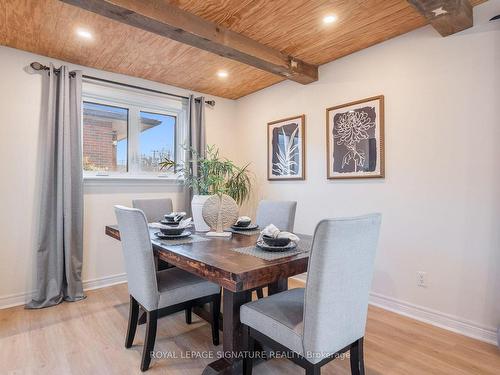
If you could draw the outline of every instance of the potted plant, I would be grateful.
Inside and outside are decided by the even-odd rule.
[[[202,212],[203,206],[208,198],[213,195],[221,196],[226,195],[234,199],[239,206],[248,199],[250,193],[251,183],[249,175],[248,164],[243,167],[239,167],[232,161],[226,158],[220,156],[218,148],[212,145],[206,147],[206,156],[202,157],[195,151],[191,149],[190,152],[192,158],[184,163],[184,165],[176,165],[174,161],[167,159],[163,160],[160,164],[162,169],[170,169],[175,168],[184,178],[184,184],[193,191],[193,197],[191,205],[194,224],[197,231],[208,231],[210,229],[203,219]],[[197,174],[192,172],[197,168]]]

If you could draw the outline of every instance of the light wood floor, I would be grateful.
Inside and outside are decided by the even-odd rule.
[[[25,310],[21,307],[0,310],[0,374],[140,374],[139,367],[144,331],[144,326],[139,327],[133,347],[127,350],[123,346],[128,314],[128,296],[125,284],[87,292],[87,300],[75,303],[64,303],[56,307],[40,310]],[[500,374],[500,352],[496,347],[370,306],[365,343],[365,358],[367,375],[390,374]],[[215,355],[222,347],[212,347],[209,325],[194,317],[192,325],[185,325],[183,312],[160,319],[155,350],[175,353],[180,358],[154,360],[148,374],[200,374],[206,364],[213,360],[208,358],[192,359],[181,358],[182,353],[193,351],[211,351]],[[255,366],[254,374],[304,374],[303,370],[288,361],[274,359]],[[349,359],[332,361],[323,368],[322,374],[350,374]],[[292,281],[290,287],[302,286]]]

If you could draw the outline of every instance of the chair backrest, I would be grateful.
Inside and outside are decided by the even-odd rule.
[[[279,230],[293,232],[297,202],[293,201],[281,201],[261,200],[258,206],[256,217],[256,224],[263,228],[270,224],[274,224]]]
[[[115,206],[115,212],[118,223],[124,256],[129,292],[141,305],[149,311],[157,309],[159,297],[153,251],[148,226],[145,215],[141,210],[122,206]]]
[[[303,343],[305,352],[320,353],[334,353],[363,337],[365,332],[369,293],[372,281],[375,257],[378,241],[381,219],[380,213],[351,218],[333,219],[322,220],[316,227],[309,261],[305,294],[304,321],[304,330]]]
[[[173,210],[172,200],[169,198],[162,198],[160,199],[136,199],[132,201],[133,207],[139,209],[143,211],[146,217],[148,222],[153,222],[160,221],[164,215],[172,212]]]

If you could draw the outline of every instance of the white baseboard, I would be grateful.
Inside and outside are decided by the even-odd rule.
[[[427,308],[402,301],[376,293],[370,293],[370,304],[395,313],[402,315],[457,333],[492,344],[497,345],[497,333],[495,328],[482,326],[474,322]]]
[[[485,327],[473,322],[462,319],[458,317],[447,314],[424,307],[420,306],[372,292],[369,301],[370,304],[395,313],[402,315],[457,333],[492,344],[497,345],[497,329],[490,327]],[[306,273],[291,277],[302,282],[306,282]]]
[[[84,281],[83,286],[84,290],[92,290],[110,286],[120,284],[126,282],[126,273],[116,274],[117,275],[108,276],[91,280]]]
[[[83,286],[84,290],[91,290],[110,286],[127,282],[126,281],[126,273],[114,275],[83,281]],[[4,296],[0,296],[0,309],[5,309],[11,307],[22,305],[26,304],[33,296],[35,292],[31,290],[31,292],[8,295]]]

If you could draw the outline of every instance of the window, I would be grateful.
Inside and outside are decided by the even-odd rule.
[[[165,95],[151,93],[145,90],[131,89],[117,85],[96,83],[92,81],[84,81],[83,88],[82,119],[83,154],[83,169],[85,178],[144,178],[151,179],[173,177],[171,172],[161,170],[159,163],[166,158],[181,162],[183,155],[181,145],[185,143],[186,117],[187,101],[182,99],[173,99]]]
[[[90,102],[83,102],[83,167],[84,171],[89,171],[104,172],[108,171],[117,172],[127,172],[128,126],[128,109],[124,108],[98,104]]]
[[[171,160],[175,160],[175,137],[176,117],[162,114],[145,112],[140,111],[140,140],[139,144],[140,150],[140,167],[142,172],[160,172],[159,162],[167,158]]]

